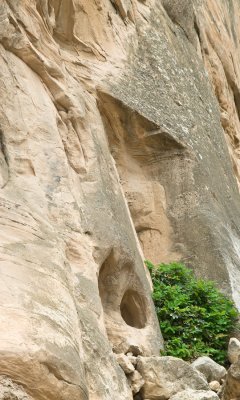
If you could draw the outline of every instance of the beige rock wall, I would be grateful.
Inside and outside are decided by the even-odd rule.
[[[143,263],[143,259],[112,157],[109,152],[101,117],[96,102],[95,86],[102,76],[107,55],[119,50],[117,44],[118,32],[125,26],[110,2],[105,4],[57,1],[3,1],[0,5],[0,64],[0,77],[1,105],[0,118],[1,140],[1,265],[2,287],[1,291],[0,374],[5,375],[24,387],[29,395],[35,399],[131,399],[132,395],[125,376],[115,360],[112,349],[116,352],[125,351],[134,346],[143,354],[159,354],[161,339],[151,300],[149,284]],[[112,16],[117,21],[115,37],[111,38],[113,29],[106,30]],[[128,37],[130,29],[124,28],[122,42]]]
[[[237,20],[232,22],[232,9],[224,1],[202,2],[138,0],[1,0],[0,5],[0,225],[0,270],[2,281],[0,296],[0,386],[19,398],[52,399],[126,400],[133,399],[129,384],[113,353],[130,352],[147,356],[158,355],[162,342],[151,299],[149,277],[142,260],[148,258],[155,262],[182,259],[193,267],[197,273],[217,280],[223,289],[240,302],[237,290],[240,278],[239,250],[239,194],[220,121],[224,126],[234,167],[237,172],[237,152],[233,144],[237,137],[238,72],[231,72],[239,57],[229,61],[236,48],[234,34],[227,33],[231,22],[237,30]],[[222,17],[221,6],[226,14],[226,47],[209,18],[213,15],[216,20]],[[226,48],[227,67],[219,55],[216,62],[217,47]],[[211,84],[211,76],[221,107],[221,115]],[[206,74],[204,66],[211,72]]]
[[[221,123],[224,130],[235,174],[239,185],[240,173],[240,168],[239,159],[240,155],[239,148],[240,123],[239,118],[240,114],[239,110],[240,104],[240,53],[239,48],[240,26],[240,10],[238,1],[231,0],[225,1],[209,1],[203,1],[202,7],[198,8],[198,14],[196,18],[196,26],[198,34],[200,53],[207,71],[220,107]]]

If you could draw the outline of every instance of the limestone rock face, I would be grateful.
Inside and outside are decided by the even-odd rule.
[[[0,0],[0,269],[1,279],[0,302],[0,375],[11,381],[10,389],[18,391],[14,398],[78,400],[132,400],[132,390],[113,353],[132,353],[132,357],[158,355],[163,344],[151,298],[151,282],[143,262],[144,257],[160,263],[181,259],[192,266],[197,274],[216,280],[221,288],[232,296],[240,308],[239,284],[240,280],[239,243],[240,236],[239,193],[236,176],[239,180],[239,48],[239,3],[231,0],[179,1],[171,0]]]

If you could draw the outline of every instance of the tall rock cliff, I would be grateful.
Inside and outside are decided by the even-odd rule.
[[[231,295],[240,308],[240,259],[240,195],[240,111],[240,3],[236,0],[1,0],[0,5],[0,242],[0,271],[1,275],[0,308],[0,389],[19,399],[132,400],[132,392],[114,354],[130,352],[146,356],[157,355],[163,344],[151,299],[151,282],[143,263],[144,257],[156,262],[182,260],[194,269],[197,275],[216,280],[223,291]]]

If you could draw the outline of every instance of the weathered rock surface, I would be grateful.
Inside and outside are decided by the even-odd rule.
[[[170,400],[218,400],[219,398],[215,392],[211,391],[193,390],[189,389],[181,392],[171,397],[170,396]]]
[[[135,366],[137,363],[137,357],[132,355],[134,354],[130,352],[131,353],[127,353],[127,356],[130,362]]]
[[[33,400],[26,392],[23,387],[22,387],[15,383],[9,378],[5,376],[0,376],[0,399],[3,400]]]
[[[157,399],[166,400],[173,395],[189,388],[197,390],[207,390],[208,386],[207,381],[190,365],[182,360],[174,357],[167,356],[163,357],[138,357],[137,369],[144,379],[145,383],[142,389],[143,399]]]
[[[228,349],[228,358],[230,362],[231,363],[235,363],[237,362],[240,355],[240,342],[239,340],[235,338],[231,338],[229,342]]]
[[[118,363],[123,370],[126,374],[129,374],[135,371],[135,369],[133,365],[127,356],[123,354],[116,354],[116,359]]]
[[[204,42],[199,40],[200,31],[205,29],[204,19],[210,19],[213,11],[207,2],[169,0],[167,10],[162,9],[161,2],[154,2],[154,12],[149,15],[150,27],[142,23],[139,29],[138,47],[133,50],[126,66],[119,79],[106,85],[102,83],[98,90],[100,108],[109,142],[110,150],[114,158],[136,230],[146,257],[155,261],[167,261],[181,258],[190,263],[196,273],[217,281],[226,292],[231,293],[238,305],[238,282],[240,278],[239,267],[239,233],[238,214],[239,194],[220,120],[219,106],[213,94],[213,88],[203,67]],[[224,7],[224,1],[214,2],[214,11],[219,15]],[[192,28],[186,33],[181,26],[186,26],[185,17]],[[208,21],[207,30],[218,29]],[[189,4],[193,6],[193,11],[186,14],[184,10],[189,8]],[[194,23],[194,18],[203,20],[202,25]],[[174,16],[175,10],[183,10]]]
[[[191,364],[193,368],[197,369],[199,371],[204,375],[208,382],[214,381],[214,380],[219,382],[225,377],[227,372],[225,368],[217,363],[209,357],[205,356],[197,358],[192,364]]]
[[[127,352],[132,346],[145,354],[158,354],[162,342],[151,299],[150,290],[141,252],[113,160],[110,154],[102,121],[97,105],[95,88],[99,77],[104,77],[104,72],[96,72],[96,79],[91,80],[89,74],[106,66],[106,49],[95,41],[103,39],[110,52],[120,47],[118,32],[123,30],[122,40],[126,40],[133,26],[127,28],[109,1],[92,3],[51,1],[0,1],[0,91],[1,101],[0,116],[1,159],[0,232],[0,269],[3,285],[0,296],[0,373],[6,375],[26,388],[27,394],[35,399],[112,399],[117,392],[119,399],[132,399],[132,394],[124,374],[111,352]],[[108,40],[117,28],[112,43]],[[109,23],[108,34],[104,33]],[[115,28],[109,22],[111,18]]]
[[[221,124],[223,128],[235,175],[239,186],[240,178],[240,121],[239,117],[240,85],[240,54],[238,45],[240,34],[240,23],[239,2],[234,0],[223,1],[225,0],[215,1],[209,0],[207,1],[199,2],[200,6],[196,14],[195,27],[198,34],[199,46],[199,54],[203,61],[219,104]],[[227,266],[233,297],[239,309],[240,307],[239,278],[239,235],[235,229],[234,222],[230,229],[226,226],[225,246],[228,250],[223,257],[224,261],[228,260]],[[196,5],[199,1],[192,1]]]
[[[236,363],[232,364],[228,371],[222,394],[221,393],[221,398],[224,400],[239,400],[240,398],[240,360]]]
[[[0,271],[2,284],[0,294],[0,374],[8,376],[29,397],[38,400],[49,399],[132,400],[132,391],[112,352],[147,356],[158,355],[162,342],[151,298],[149,277],[143,263],[143,257],[159,262],[181,259],[191,264],[197,274],[216,280],[224,291],[231,294],[240,308],[239,284],[240,280],[240,235],[239,192],[235,177],[239,178],[239,67],[239,3],[231,0],[182,1],[136,0],[1,0],[0,6]]]
[[[143,386],[145,382],[143,378],[140,373],[136,370],[133,373],[128,376],[128,378],[129,384],[133,394],[134,394],[138,393]]]
[[[209,388],[213,391],[217,393],[218,393],[221,387],[220,381],[219,383],[216,379],[215,381],[211,381],[209,384]]]

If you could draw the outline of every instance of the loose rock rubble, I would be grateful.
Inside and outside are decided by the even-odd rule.
[[[208,390],[208,384],[204,377],[199,374],[193,367],[186,362],[180,359],[173,357],[168,356],[164,357],[138,357],[137,369],[142,375],[145,381],[142,391],[144,399],[158,399],[167,400],[173,395],[181,391],[189,388],[199,390]]]
[[[130,375],[129,374],[128,381],[129,383],[133,394],[137,394],[143,386],[145,382],[140,373],[136,370]]]
[[[135,356],[130,352],[126,354],[130,362],[135,366],[137,363],[137,357]]]
[[[135,369],[132,363],[128,357],[124,354],[116,354],[116,359],[118,363],[125,373],[125,374],[129,374],[135,371]]]
[[[133,395],[139,393],[141,389],[145,382],[141,374],[135,369],[137,364],[137,357],[133,356],[132,352],[128,352],[126,355],[122,353],[120,354],[115,354],[116,360],[125,373],[126,374],[128,383],[132,391]]]
[[[209,357],[200,357],[191,364],[188,363],[178,358],[167,356],[160,357],[156,356],[149,357],[135,356],[130,351],[126,354],[115,354],[116,360],[125,373],[133,395],[134,400],[240,400],[240,368],[239,347],[240,343],[236,338],[231,338],[229,344],[229,350],[228,352],[229,360],[236,361],[230,367],[228,371]]]

